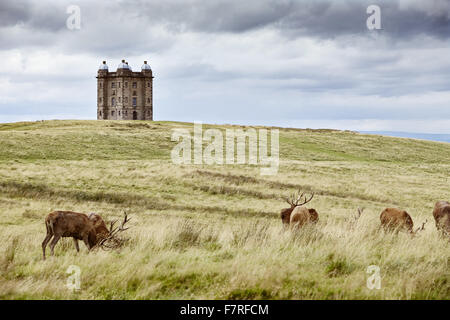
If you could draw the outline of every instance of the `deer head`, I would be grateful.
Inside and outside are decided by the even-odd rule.
[[[129,229],[130,228],[125,228],[125,224],[131,220],[127,215],[128,214],[124,213],[124,218],[119,227],[114,227],[117,222],[117,220],[112,221],[110,224],[109,233],[97,243],[97,247],[100,247],[105,250],[114,249],[121,247],[128,239],[123,238],[119,236],[120,233],[124,231]]]

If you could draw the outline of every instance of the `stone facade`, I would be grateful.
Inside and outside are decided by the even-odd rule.
[[[105,60],[99,68],[97,77],[97,120],[153,120],[153,78],[152,71],[146,60],[141,68],[141,72],[133,72],[124,59],[115,72],[109,72]]]

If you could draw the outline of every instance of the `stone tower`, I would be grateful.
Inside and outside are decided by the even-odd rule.
[[[108,67],[105,60],[98,69],[97,82],[97,120],[153,120],[153,77],[151,68],[145,60],[141,68],[141,72],[133,72],[131,68],[125,60],[122,60],[115,72],[109,72]]]

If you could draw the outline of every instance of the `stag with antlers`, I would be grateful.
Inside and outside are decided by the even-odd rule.
[[[299,190],[296,194],[292,194],[288,197],[283,199],[291,206],[288,208],[282,209],[280,214],[282,222],[285,227],[291,226],[292,228],[297,229],[308,223],[316,223],[318,220],[318,212],[314,209],[309,209],[303,206],[309,202],[314,198],[314,193],[311,193],[309,197]]]
[[[125,240],[118,237],[118,233],[128,229],[123,227],[129,220],[126,214],[124,220],[119,228],[113,228],[116,221],[112,222],[109,231],[100,215],[92,213],[89,216],[83,213],[79,213],[70,211],[53,211],[46,217],[45,222],[47,233],[42,245],[43,255],[45,261],[45,252],[47,244],[51,239],[50,247],[51,255],[54,255],[54,248],[61,237],[72,237],[74,242],[75,248],[79,252],[78,240],[82,240],[89,250],[98,247],[105,249],[117,248],[123,244]]]

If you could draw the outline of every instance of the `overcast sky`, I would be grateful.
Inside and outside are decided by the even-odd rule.
[[[96,119],[96,72],[102,61],[106,60],[110,71],[115,71],[121,59],[126,59],[134,70],[139,70],[144,60],[148,60],[154,72],[154,120],[199,121],[206,123],[259,124],[298,127],[450,133],[450,0],[391,0],[387,1],[325,0],[240,0],[74,1],[45,1],[0,0],[0,122],[46,119]],[[368,30],[366,8],[374,3],[381,8],[381,30]],[[81,10],[81,29],[72,31],[66,25],[68,5],[78,5]]]

